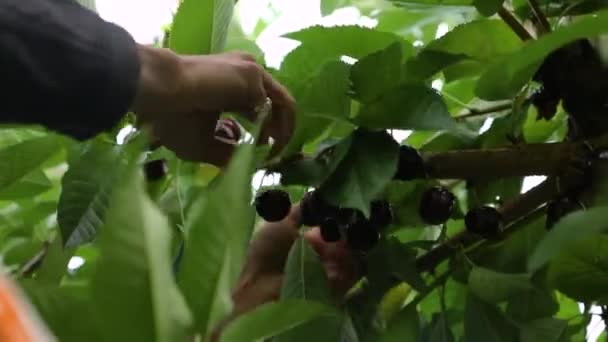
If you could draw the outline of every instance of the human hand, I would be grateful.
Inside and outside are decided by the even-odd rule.
[[[280,84],[249,55],[235,52],[200,56],[180,56],[168,50],[144,46],[140,46],[141,70],[140,85],[133,108],[140,122],[151,130],[152,136],[182,159],[210,163],[220,167],[227,165],[234,150],[235,145],[214,139],[216,125],[222,112],[234,112],[242,115],[250,121],[255,121],[259,113],[255,110],[269,98],[272,102],[272,111],[263,124],[259,140],[260,144],[267,144],[271,136],[274,141],[270,154],[273,158],[286,146],[294,130],[295,101],[286,89]]]
[[[233,299],[234,305],[232,313],[217,326],[212,335],[211,341],[216,341],[224,327],[236,317],[270,301],[279,299],[283,280],[285,264],[290,250],[295,241],[299,236],[300,206],[299,204],[292,207],[290,214],[280,222],[264,222],[263,226],[257,231],[249,247],[247,258],[236,287],[233,293]],[[327,243],[321,237],[319,227],[313,227],[305,232],[302,236],[316,251],[327,276],[331,290],[336,298],[340,298],[353,286],[360,276],[355,257],[347,247],[345,242]]]

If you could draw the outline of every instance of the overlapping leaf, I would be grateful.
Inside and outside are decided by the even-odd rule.
[[[234,0],[183,0],[180,5],[173,21],[170,39],[170,48],[178,53],[189,54],[208,54],[221,52],[224,47],[230,22],[233,14]]]
[[[112,196],[111,205],[107,213],[107,219],[100,236],[100,257],[92,282],[92,298],[101,334],[106,340],[184,341],[191,322],[191,316],[174,280],[171,265],[171,253],[170,249],[171,231],[167,218],[159,211],[145,194],[143,176],[131,165]]]
[[[93,140],[81,146],[70,159],[69,168],[62,180],[62,190],[58,206],[58,213],[57,217],[65,247],[73,247],[93,241],[98,230],[103,225],[111,194],[117,183],[123,175],[124,170],[123,147],[114,145],[98,140]]]

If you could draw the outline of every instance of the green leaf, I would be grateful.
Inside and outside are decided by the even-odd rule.
[[[473,0],[389,0],[396,6],[407,6],[411,4],[431,5],[435,6],[439,5],[444,6],[467,6],[472,5]]]
[[[469,22],[458,26],[440,38],[432,41],[416,56],[409,60],[406,65],[406,80],[423,80],[447,67],[463,61],[473,61],[484,65],[499,57],[516,51],[522,46],[522,42],[502,20],[481,19]]]
[[[53,136],[44,136],[42,137],[29,139],[19,143],[11,145],[0,150],[0,183],[0,189],[3,190],[17,182],[27,175],[33,172],[54,154],[59,150],[61,146],[57,138]]]
[[[74,253],[74,249],[67,249],[63,248],[62,240],[58,234],[48,248],[40,267],[36,272],[35,277],[37,282],[41,284],[45,283],[59,285],[66,274],[68,269],[68,263]]]
[[[347,119],[350,113],[350,100],[347,95],[350,85],[349,76],[350,70],[350,66],[345,63],[337,61],[332,61],[325,64],[317,76],[312,82],[298,102],[298,111],[312,117],[321,117],[333,119]]]
[[[545,318],[533,321],[526,324],[521,327],[521,342],[535,342],[539,341],[548,342],[555,342],[560,341],[565,332],[568,325],[567,321],[551,318]]]
[[[124,174],[123,146],[115,146],[97,139],[86,143],[71,156],[69,163],[69,168],[62,180],[62,190],[59,201],[57,219],[65,247],[69,248],[93,241],[98,231],[103,224],[108,206],[108,202],[116,183]]]
[[[218,320],[228,312],[230,304],[230,290],[235,284],[245,258],[246,247],[252,232],[255,217],[251,201],[251,190],[255,145],[247,144],[239,147],[236,153],[225,171],[195,200],[187,214],[187,220],[185,224],[186,240],[183,259],[178,276],[178,282],[194,315],[197,331],[204,336]],[[252,135],[257,136],[257,132]]]
[[[330,15],[335,10],[345,5],[350,1],[346,0],[322,0],[324,1],[320,1],[321,16],[325,16]]]
[[[359,209],[368,217],[370,202],[380,193],[393,177],[397,167],[399,146],[387,132],[371,132],[363,130],[357,130],[352,135],[345,139],[345,143],[350,143],[350,149],[334,172],[324,183],[320,188],[323,198],[335,205]]]
[[[354,120],[360,126],[372,129],[400,129],[423,130],[438,130],[451,129],[455,128],[455,123],[451,118],[446,106],[441,97],[435,90],[422,84],[405,84],[388,91],[382,96],[376,100],[367,104],[362,105],[358,114]]]
[[[474,267],[469,274],[468,281],[469,289],[481,299],[490,303],[496,303],[504,301],[524,291],[533,289],[529,274],[509,274],[496,272],[490,269],[479,267]]]
[[[332,305],[332,296],[325,270],[312,246],[301,236],[295,242],[291,249],[287,259],[281,293],[281,301],[289,301],[294,299],[312,301]],[[329,342],[334,341],[340,337],[345,319],[341,314],[334,317],[324,317],[312,320],[281,334],[275,338],[275,342],[285,341],[286,342],[307,341],[311,335],[317,336],[315,340]]]
[[[528,322],[545,317],[550,317],[557,313],[560,308],[560,304],[556,300],[552,292],[548,289],[534,289],[519,294],[509,299],[507,303],[506,313],[511,317],[519,322]]]
[[[608,230],[608,223],[605,219],[606,207],[596,207],[583,211],[578,211],[563,217],[541,241],[528,261],[528,269],[532,272],[536,272],[547,263],[559,255],[562,249],[581,240],[586,240]]]
[[[288,256],[285,268],[285,273],[281,293],[281,299],[294,299],[311,300],[326,303],[331,303],[331,295],[327,276],[317,254],[309,243],[302,237],[296,240],[291,249]]]
[[[347,56],[358,59],[376,51],[380,50],[397,41],[401,41],[403,45],[403,56],[411,56],[413,48],[398,36],[394,34],[354,25],[349,26],[335,26],[331,27],[315,26],[309,27],[299,31],[286,34],[284,37],[300,41],[300,45],[286,56],[281,65],[281,75],[299,83],[305,83],[313,75],[329,60],[336,60],[343,56]]]
[[[319,303],[301,300],[289,300],[262,305],[251,312],[240,316],[227,326],[221,337],[221,341],[231,342],[234,341],[254,341],[266,339],[320,317],[328,318],[336,314],[331,308]]]
[[[232,19],[234,0],[183,0],[180,5],[173,19],[170,40],[170,48],[175,51],[181,54],[193,54],[197,55],[217,53],[223,51],[230,23]]]
[[[433,342],[452,342],[456,341],[452,332],[448,324],[447,318],[445,314],[434,315],[430,326],[429,337],[428,341]]]
[[[580,302],[590,302],[595,301],[600,304],[604,304],[608,303],[608,297],[605,290],[608,285],[608,237],[604,236],[595,236],[580,240],[563,247],[558,256],[549,265],[547,276],[549,283],[568,296]]]
[[[387,329],[384,334],[381,335],[379,341],[418,341],[420,334],[420,327],[419,316],[415,306],[406,306],[395,316],[391,320],[388,324]]]
[[[42,284],[34,280],[29,280],[22,281],[20,285],[46,324],[55,336],[62,342],[101,341],[99,329],[94,318],[94,311],[95,307],[91,305],[88,297],[80,295],[79,290],[71,287],[59,287],[46,284]]]
[[[191,317],[186,305],[174,281],[171,265],[171,230],[167,219],[145,194],[143,177],[132,164],[112,196],[111,205],[107,213],[107,219],[99,238],[100,253],[97,268],[91,284],[93,300],[102,334],[106,340],[178,341],[184,340],[191,323]]]
[[[349,151],[353,139],[346,139],[322,150],[312,159],[303,159],[288,163],[277,170],[282,174],[281,183],[285,185],[292,185],[297,184],[318,187],[332,174]]]
[[[497,100],[514,97],[531,78],[546,57],[553,51],[575,40],[587,37],[593,37],[608,32],[608,11],[601,11],[592,16],[586,16],[565,27],[561,27],[550,33],[530,42],[521,49],[494,62],[484,73],[479,80],[476,89],[476,93],[480,98],[488,100]]]
[[[476,8],[482,15],[487,16],[491,16],[495,14],[502,6],[504,0],[473,0],[473,3]]]
[[[35,196],[45,192],[52,188],[52,183],[42,170],[34,170],[34,171],[26,175],[18,181],[7,187],[0,190],[0,200],[10,200],[21,199]]]
[[[400,242],[395,238],[391,237],[380,242],[370,253],[366,259],[369,265],[368,276],[371,282],[381,283],[390,281],[394,277],[405,282],[418,291],[424,290],[426,286],[416,267],[416,251]]]
[[[517,340],[517,331],[515,326],[510,323],[502,312],[498,307],[483,302],[474,295],[470,293],[468,293],[465,309],[464,326],[465,331],[464,340],[468,342],[480,342],[491,341],[498,342],[502,341],[509,342]]]
[[[350,78],[352,82],[352,87],[355,92],[358,99],[364,103],[371,102],[390,89],[397,86],[401,80],[402,68],[402,43],[396,42],[384,49],[373,53],[361,59],[353,65]]]
[[[301,146],[318,137],[325,131],[334,120],[346,120],[350,114],[350,99],[347,94],[350,87],[349,72],[350,74],[350,66],[342,62],[335,61],[325,63],[314,79],[310,81],[300,93],[296,95],[298,99],[298,110],[296,118],[296,130],[288,145],[287,150],[291,152],[295,152],[300,150]]]

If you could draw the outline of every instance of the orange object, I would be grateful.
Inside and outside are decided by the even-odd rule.
[[[33,307],[31,305],[18,287],[7,277],[3,274],[0,274],[0,342],[48,342],[55,341]]]

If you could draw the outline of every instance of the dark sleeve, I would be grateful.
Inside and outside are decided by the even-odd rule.
[[[113,127],[127,112],[135,96],[140,69],[136,43],[126,31],[118,26],[103,20],[94,12],[82,6],[73,0],[0,0],[0,78],[2,93],[0,97],[0,123],[27,124],[38,124],[81,140],[90,138]]]

